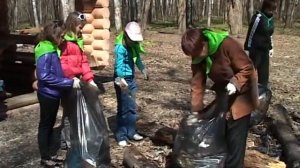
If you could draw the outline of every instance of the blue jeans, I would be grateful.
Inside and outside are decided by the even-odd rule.
[[[135,96],[137,89],[136,83],[134,78],[132,77],[130,78],[125,78],[126,81],[128,85],[128,90],[121,90],[121,88],[115,84],[114,86],[115,88],[117,99],[117,122],[116,139],[118,142],[123,140],[132,139],[133,135],[136,134],[136,128],[137,112],[137,108],[135,100]]]

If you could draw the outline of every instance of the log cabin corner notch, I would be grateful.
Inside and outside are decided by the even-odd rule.
[[[109,30],[110,26],[110,22],[109,18],[110,14],[108,7],[109,7],[109,0],[75,0],[75,10],[82,12],[86,15],[87,19],[87,24],[83,27],[84,50],[85,54],[88,56],[91,67],[97,67],[102,69],[109,64],[109,46],[110,32]]]

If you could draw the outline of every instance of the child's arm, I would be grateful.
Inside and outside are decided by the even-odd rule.
[[[126,50],[124,47],[117,45],[116,45],[115,49],[114,53],[115,51],[115,70],[117,77],[125,78],[124,77],[124,68],[127,66],[124,63],[124,58],[125,60],[124,56],[125,56],[127,51]]]
[[[38,81],[54,87],[61,88],[68,88],[73,86],[73,80],[71,79],[59,77],[50,72],[52,57],[54,57],[50,54],[46,54],[38,59],[37,62],[37,69],[36,67],[37,77]],[[60,66],[59,64],[56,66]]]
[[[204,106],[203,102],[204,92],[205,94],[206,78],[205,69],[204,65],[200,64],[192,64],[191,67],[192,71],[191,90],[191,108],[192,112],[201,112]]]
[[[145,65],[144,65],[140,56],[140,55],[137,57],[136,64],[138,68],[141,72],[145,69]]]
[[[84,53],[82,56],[83,56],[82,61],[81,67],[82,69],[82,77],[84,81],[89,82],[93,81],[94,77],[93,72],[91,70],[87,57]]]

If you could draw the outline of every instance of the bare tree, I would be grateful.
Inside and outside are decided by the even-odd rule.
[[[146,29],[147,22],[148,20],[149,13],[152,1],[153,0],[145,0],[144,4],[144,8],[142,20],[142,30],[145,31]]]
[[[116,31],[118,32],[120,31],[122,27],[121,14],[122,9],[121,8],[121,4],[120,0],[114,0],[114,11],[115,23]]]
[[[186,7],[187,15],[187,26],[189,27],[193,27],[193,9],[192,11],[193,7],[193,0],[187,0],[187,9]]]
[[[60,0],[61,8],[61,13],[63,20],[67,20],[66,19],[69,13],[74,11],[75,9],[75,0]]]
[[[235,35],[239,35],[237,34],[242,33],[242,5],[241,0],[231,0],[229,4],[228,17],[228,23],[230,30],[231,34]]]
[[[295,10],[298,0],[286,0],[286,13],[285,26],[283,27],[287,28],[291,28],[293,25],[294,14]]]
[[[179,0],[178,9],[179,16],[178,17],[179,33],[182,33],[186,31],[186,0]]]
[[[248,18],[247,16],[248,22],[248,24],[254,12],[253,0],[248,0],[248,5],[247,3],[248,9],[248,16],[247,14]]]
[[[35,25],[35,27],[39,27],[40,25],[39,26],[39,21],[38,17],[37,10],[36,0],[32,0],[31,2],[32,4],[34,17]]]
[[[207,23],[207,27],[211,27],[211,23],[212,9],[212,4],[213,6],[212,1],[214,0],[208,0],[208,14]]]

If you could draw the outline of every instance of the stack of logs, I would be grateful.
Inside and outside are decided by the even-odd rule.
[[[84,53],[88,56],[91,67],[103,68],[109,64],[108,59],[109,61],[109,44],[110,34],[109,30],[110,26],[109,15],[110,15],[108,7],[109,5],[109,0],[98,0],[94,1],[90,0],[82,0],[80,5],[78,2],[76,5],[76,10],[81,11],[85,14],[87,19],[87,23],[82,30],[83,34],[84,44]]]

